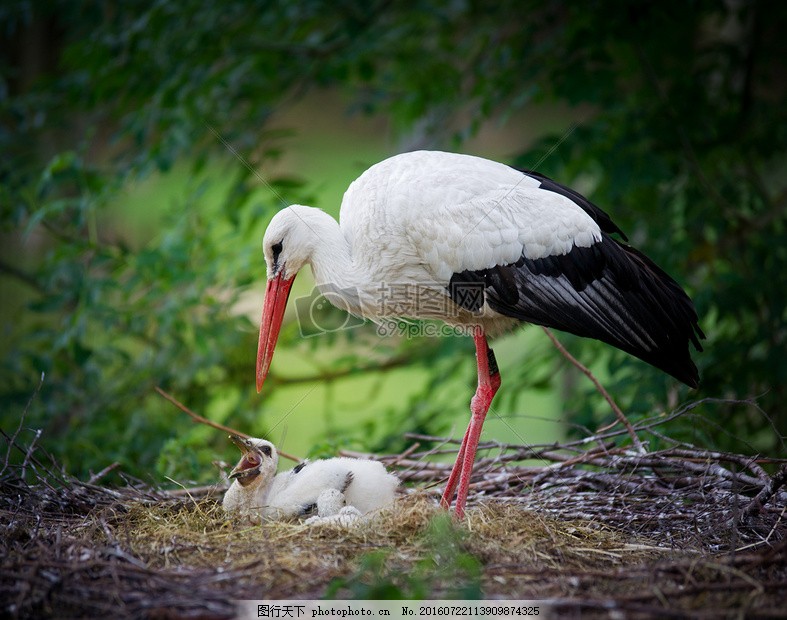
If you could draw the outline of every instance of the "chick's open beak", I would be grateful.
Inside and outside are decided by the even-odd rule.
[[[259,475],[262,462],[261,458],[254,451],[249,440],[236,435],[230,435],[229,438],[242,452],[242,456],[239,462],[230,472],[228,476],[231,479],[238,479],[241,481],[246,478]]]
[[[229,438],[241,451],[244,455],[245,454],[252,450],[251,444],[248,439],[247,439],[235,434],[230,434]]]
[[[259,475],[260,471],[259,466],[255,467],[247,467],[242,464],[244,463],[240,463],[229,473],[228,478],[231,479],[240,479],[247,478],[253,476]]]

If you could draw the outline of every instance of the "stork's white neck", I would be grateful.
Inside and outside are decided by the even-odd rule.
[[[321,210],[296,204],[280,214],[290,227],[290,236],[296,239],[292,246],[297,254],[288,257],[290,267],[294,266],[296,270],[303,264],[310,264],[318,290],[329,299],[332,304],[357,315],[363,315],[360,291],[367,285],[368,275],[358,266],[353,258],[352,246],[335,219]],[[280,233],[274,232],[271,237],[275,237]]]
[[[332,217],[327,216],[319,219],[320,227],[314,230],[317,238],[312,250],[311,266],[316,284],[322,292],[336,289],[355,288],[359,286],[359,275],[352,254],[352,249],[348,241],[343,234],[339,224]]]

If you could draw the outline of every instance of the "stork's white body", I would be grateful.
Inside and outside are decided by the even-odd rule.
[[[523,255],[532,259],[568,253],[573,246],[587,247],[602,237],[598,224],[567,197],[540,188],[539,181],[505,165],[477,157],[440,152],[423,151],[394,156],[370,168],[348,187],[342,203],[339,224],[322,211],[298,205],[288,207],[286,220],[274,220],[265,235],[273,239],[288,227],[292,218],[322,242],[315,245],[311,263],[316,285],[332,302],[355,315],[375,321],[398,317],[439,319],[452,324],[479,325],[492,337],[514,326],[519,321],[494,311],[487,304],[473,313],[453,303],[446,295],[446,286],[453,274],[514,263]],[[406,290],[394,303],[388,303],[387,291]]]
[[[699,376],[688,351],[690,341],[699,351],[702,334],[692,302],[678,284],[644,255],[610,236],[621,232],[605,212],[574,191],[543,176],[473,156],[423,151],[397,155],[371,167],[349,186],[342,203],[339,223],[319,209],[296,205],[284,209],[272,219],[263,241],[268,277],[257,359],[257,391],[268,373],[292,281],[303,265],[310,264],[319,289],[332,303],[356,315],[378,322],[390,318],[437,318],[451,324],[473,325],[480,384],[471,402],[472,418],[442,500],[446,505],[458,480],[457,515],[462,514],[482,422],[501,381],[487,338],[526,321],[601,340],[636,356],[696,388]]]
[[[473,156],[421,150],[392,157],[370,168],[349,186],[341,206],[340,226],[361,277],[355,279],[355,284],[387,282],[427,282],[444,287],[454,273],[516,262],[524,254],[530,258],[567,253],[573,245],[588,246],[602,236],[599,227],[590,217],[564,196],[543,190],[538,181],[506,165]]]

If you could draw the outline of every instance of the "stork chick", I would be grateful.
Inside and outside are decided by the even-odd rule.
[[[263,519],[291,519],[316,515],[320,519],[341,516],[331,522],[350,523],[362,516],[392,503],[399,481],[397,477],[387,472],[381,462],[343,457],[312,461],[304,461],[291,470],[276,474],[279,453],[271,442],[255,438],[243,438],[232,434],[230,438],[242,452],[241,459],[228,476],[234,481],[223,498],[223,508],[229,513],[236,513],[253,523],[259,523]],[[308,523],[316,523],[320,520],[310,519]]]

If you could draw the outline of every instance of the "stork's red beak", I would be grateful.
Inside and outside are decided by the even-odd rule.
[[[259,394],[268,373],[280,331],[286,305],[295,276],[286,279],[280,274],[268,281],[265,296],[259,336],[256,370],[256,389]]]

